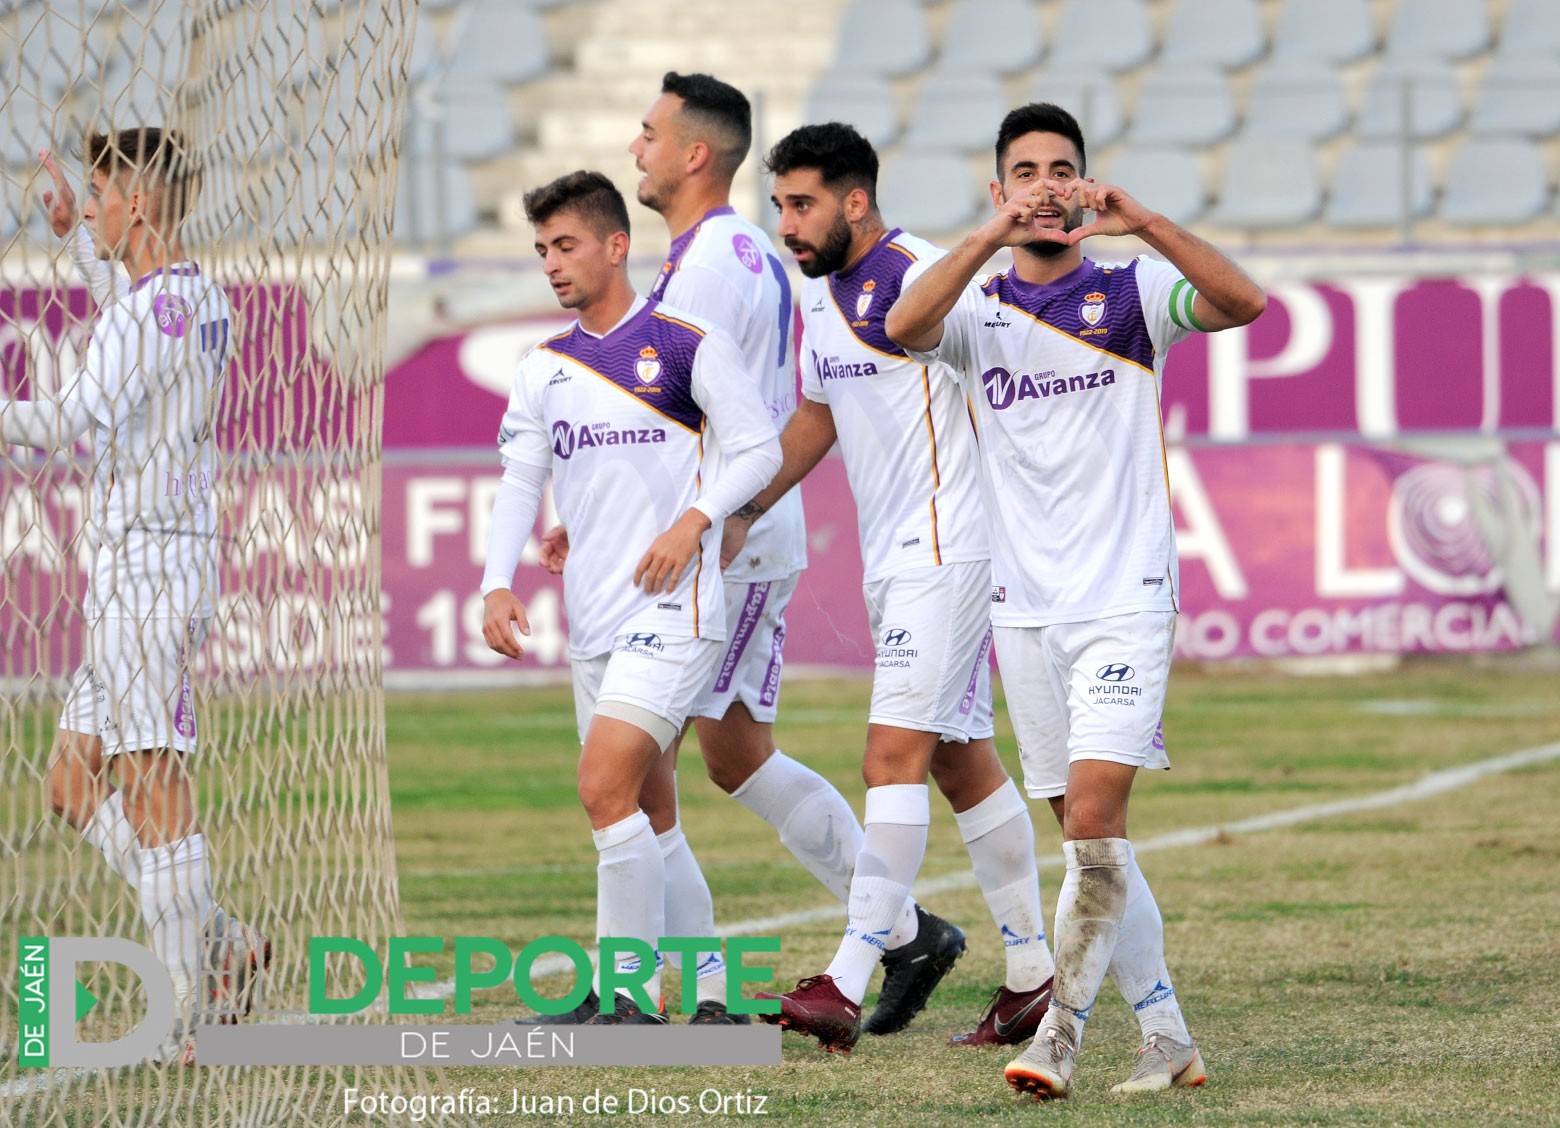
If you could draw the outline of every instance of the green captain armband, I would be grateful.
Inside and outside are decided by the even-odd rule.
[[[1172,320],[1177,326],[1186,331],[1209,332],[1195,317],[1193,307],[1197,292],[1188,280],[1182,278],[1173,287],[1169,300],[1169,314]]]

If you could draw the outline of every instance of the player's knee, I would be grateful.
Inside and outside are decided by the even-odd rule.
[[[578,779],[578,792],[580,800],[593,826],[598,828],[609,825],[627,817],[640,807],[637,790],[625,787],[622,781],[603,774],[592,772],[581,772]]]

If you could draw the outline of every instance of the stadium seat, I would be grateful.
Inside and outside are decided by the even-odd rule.
[[[1340,153],[1333,172],[1325,220],[1329,225],[1351,228],[1396,226],[1404,221],[1404,151],[1400,142],[1378,140],[1353,143]],[[1408,152],[1410,190],[1407,205],[1407,219],[1420,218],[1428,212],[1432,197],[1430,169],[1421,147],[1411,146]]]
[[[1250,64],[1264,53],[1266,44],[1260,12],[1256,0],[1180,0],[1170,12],[1160,57],[1165,63],[1208,65],[1235,68]]]
[[[1520,56],[1498,57],[1485,68],[1468,127],[1472,133],[1484,135],[1513,134],[1541,137],[1560,132],[1560,57]]]
[[[1335,63],[1352,62],[1368,54],[1377,46],[1369,0],[1283,0],[1273,38],[1274,58],[1310,58]]]
[[[1201,217],[1207,206],[1207,195],[1199,159],[1183,148],[1140,148],[1124,146],[1111,155],[1097,179],[1119,186],[1150,208],[1181,224],[1189,223]]]
[[[1542,153],[1535,142],[1527,138],[1474,138],[1459,145],[1449,156],[1447,164],[1449,171],[1439,208],[1440,219],[1458,225],[1518,225],[1537,219],[1544,213],[1550,194]]]
[[[458,71],[433,91],[413,96],[408,111],[408,144],[412,151],[431,157],[441,149],[445,158],[477,162],[499,156],[512,149],[515,135],[515,123],[501,88],[495,82],[462,78]]]
[[[1322,180],[1314,145],[1301,139],[1240,139],[1226,148],[1217,206],[1211,219],[1218,224],[1245,229],[1269,229],[1295,226],[1315,219],[1322,206]]]
[[[1133,69],[1150,58],[1154,48],[1152,25],[1144,0],[1065,0],[1058,14],[1051,46],[1051,57],[1071,65],[1084,63],[1116,72]]]
[[[911,147],[925,149],[945,148],[964,153],[977,152],[990,146],[1009,107],[1001,82],[993,75],[976,72],[953,73],[937,71],[924,80],[918,91],[905,142]]]
[[[1027,91],[1027,100],[1057,104],[1073,113],[1082,126],[1087,146],[1093,151],[1115,142],[1123,133],[1124,121],[1118,85],[1110,74],[1092,67],[1051,67],[1032,81]]]
[[[804,119],[809,123],[839,121],[851,124],[874,146],[881,147],[896,141],[901,131],[896,101],[892,90],[883,78],[874,74],[844,75],[829,70],[810,89]]]
[[[456,164],[439,165],[432,161],[401,161],[400,182],[395,201],[394,238],[400,243],[437,250],[443,241],[458,238],[476,226],[478,219],[476,196],[470,178],[463,166]]]
[[[79,89],[89,89],[102,82],[116,80],[126,67],[123,56],[112,51],[112,37],[108,36],[106,26],[98,26],[89,30],[78,11],[69,13],[51,8],[23,12],[14,27],[19,50],[16,68],[7,84],[11,89],[24,88],[55,105]]]
[[[1507,0],[1505,16],[1499,42],[1499,56],[1503,58],[1531,55],[1560,57],[1560,20],[1556,16],[1554,0]]]
[[[1464,118],[1461,94],[1455,73],[1447,62],[1434,59],[1384,61],[1366,85],[1363,107],[1354,131],[1363,139],[1396,137],[1402,133],[1405,125],[1404,98],[1408,99],[1408,127],[1410,136],[1420,140],[1442,136],[1456,128]]]
[[[550,52],[545,27],[540,16],[529,8],[503,0],[471,0],[451,52],[463,73],[471,77],[488,79],[502,83],[518,83],[539,77],[550,69]]]
[[[1258,71],[1252,83],[1242,135],[1251,138],[1296,138],[1318,141],[1335,136],[1348,124],[1349,116],[1342,86],[1335,67],[1321,59],[1297,58],[1269,62]]]
[[[1384,52],[1390,58],[1462,59],[1481,52],[1491,44],[1491,35],[1485,0],[1397,0]]]
[[[931,58],[932,42],[925,15],[920,6],[910,0],[857,0],[846,11],[840,22],[836,66],[846,73],[861,72],[890,76],[904,75],[921,68]]]
[[[981,187],[972,175],[965,159],[942,152],[906,151],[895,155],[886,162],[880,175],[878,196],[885,221],[915,233],[946,232],[967,224],[973,219],[981,202]]]
[[[1137,110],[1129,136],[1134,144],[1177,144],[1206,145],[1222,140],[1232,132],[1237,119],[1228,80],[1222,72],[1212,67],[1167,66],[1146,75],[1138,91]]]
[[[939,63],[941,69],[950,72],[957,68],[1001,75],[1012,74],[1032,66],[1042,55],[1042,41],[1036,8],[1025,0],[961,0],[950,12],[945,27]]]

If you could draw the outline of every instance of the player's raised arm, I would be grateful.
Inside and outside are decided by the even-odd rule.
[[[1206,333],[1247,324],[1259,317],[1266,307],[1266,293],[1230,258],[1210,243],[1163,216],[1144,207],[1121,187],[1075,178],[1054,188],[1057,196],[1064,201],[1076,199],[1084,208],[1096,212],[1094,221],[1066,233],[1067,240],[1074,244],[1091,235],[1133,235],[1144,241],[1178,269],[1197,292],[1191,309],[1191,326]]]
[[[44,191],[43,201],[48,213],[51,229],[57,237],[68,240],[67,248],[74,264],[99,307],[111,305],[129,290],[129,278],[116,263],[103,257],[90,230],[82,220],[74,191],[59,166],[57,157],[48,149],[39,152],[40,163],[53,182],[53,190]]]
[[[1036,226],[1037,217],[1054,202],[1046,183],[1038,184],[999,204],[994,215],[906,287],[885,318],[884,329],[890,339],[909,351],[923,353],[935,350],[943,339],[944,320],[952,312],[965,288],[991,256],[1004,247],[1019,246],[1060,233]]]

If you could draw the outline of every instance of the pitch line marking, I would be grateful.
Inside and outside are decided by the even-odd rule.
[[[1232,834],[1256,833],[1362,811],[1377,810],[1431,798],[1466,786],[1487,777],[1560,759],[1560,741],[1427,774],[1413,783],[1366,795],[1283,810],[1228,823],[1174,831],[1133,842],[1136,854],[1204,844]],[[716,926],[722,936],[770,934],[788,927],[812,923],[838,916],[844,908],[837,902],[805,910]],[[918,897],[972,888],[976,883],[972,871],[964,870],[917,882],[912,892]],[[0,1086],[0,1097],[16,1097],[51,1087],[49,1073],[34,1077],[25,1077]],[[562,956],[549,956],[533,963],[533,979],[571,970],[573,962]],[[54,1083],[63,1088],[102,1071],[85,1069],[55,1070]],[[440,981],[414,993],[419,998],[447,998],[453,996],[453,980]],[[1060,868],[1066,863],[1060,852],[1036,859],[1041,868]]]

